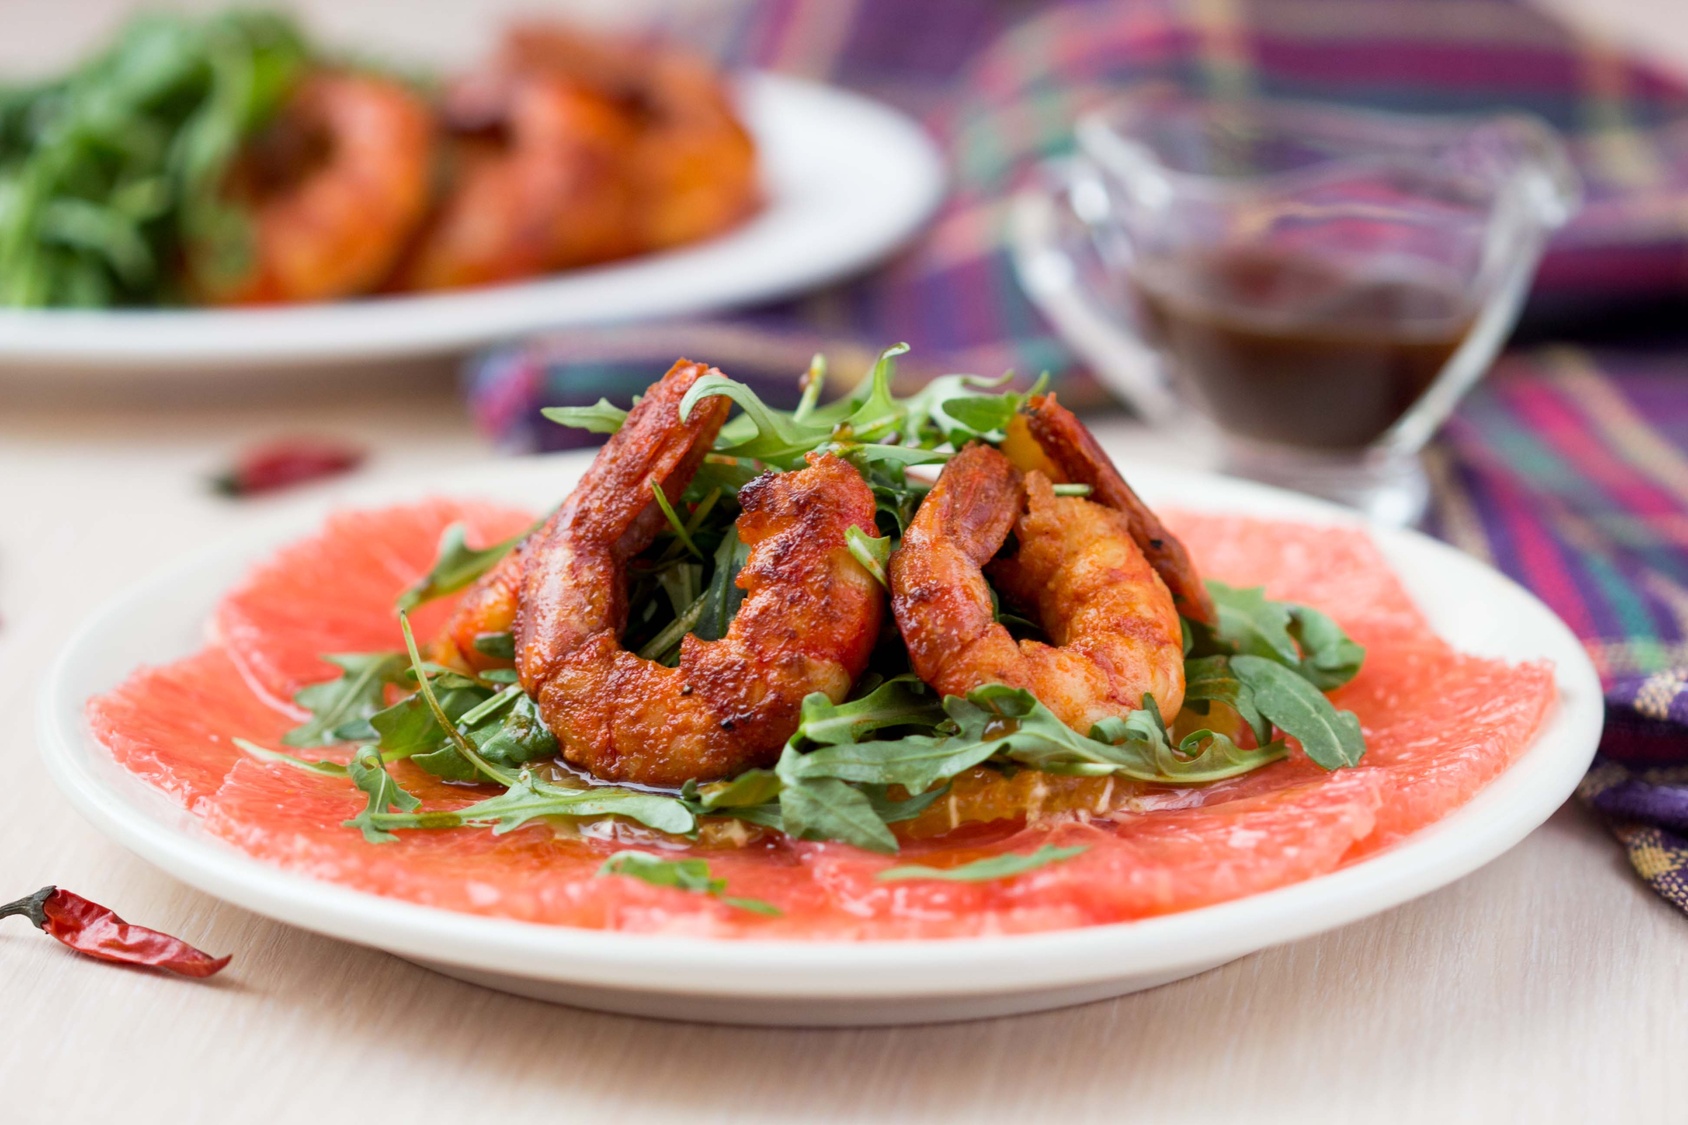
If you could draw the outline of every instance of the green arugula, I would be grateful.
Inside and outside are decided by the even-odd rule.
[[[696,816],[679,798],[609,786],[593,786],[573,790],[541,781],[525,768],[512,778],[506,792],[458,810],[407,811],[396,813],[370,813],[367,823],[378,831],[412,828],[440,829],[467,826],[490,826],[496,834],[504,834],[542,817],[586,819],[618,815],[660,831],[684,836],[696,830]]]
[[[345,778],[349,776],[348,766],[329,760],[306,760],[293,755],[268,749],[243,738],[235,737],[230,740],[236,747],[255,759],[267,762],[286,765],[305,772],[336,778]]]
[[[471,643],[477,652],[495,659],[513,660],[515,656],[515,641],[512,632],[490,632],[477,635]]]
[[[110,48],[62,76],[33,85],[0,89],[0,305],[98,307],[181,303],[185,295],[177,264],[190,257],[202,281],[239,276],[249,270],[255,235],[249,217],[223,197],[224,176],[244,140],[272,118],[312,60],[296,25],[274,13],[244,11],[205,17],[149,13],[129,21]]]
[[[652,885],[712,896],[730,906],[766,916],[778,916],[784,912],[764,900],[724,895],[726,880],[712,877],[707,861],[697,858],[667,860],[642,852],[629,850],[613,854],[597,871],[599,877],[615,875],[636,878]]]
[[[1326,770],[1357,765],[1366,750],[1357,715],[1349,711],[1338,711],[1316,687],[1281,664],[1256,656],[1238,655],[1230,658],[1230,665],[1240,681],[1249,689],[1258,712],[1285,733],[1297,739],[1312,760]]]
[[[890,590],[887,569],[892,547],[891,537],[870,537],[858,527],[853,525],[846,529],[845,539],[849,552],[884,590]]]
[[[296,738],[360,742],[352,768],[251,748],[248,754],[329,776],[358,776],[372,803],[357,824],[367,833],[478,824],[503,832],[541,817],[624,816],[661,831],[695,835],[699,818],[732,818],[801,839],[836,840],[889,855],[899,848],[893,825],[917,816],[948,792],[951,780],[975,768],[1123,777],[1163,785],[1197,785],[1232,777],[1283,758],[1292,738],[1324,769],[1354,765],[1365,751],[1358,721],[1323,695],[1354,677],[1365,655],[1330,617],[1309,607],[1267,599],[1262,591],[1209,583],[1219,612],[1214,626],[1184,623],[1186,714],[1207,718],[1206,729],[1171,731],[1149,695],[1141,709],[1075,732],[1028,692],[994,684],[943,699],[907,671],[906,653],[887,644],[846,702],[813,693],[801,705],[798,727],[772,766],[667,795],[609,786],[569,787],[539,781],[526,767],[559,749],[511,668],[467,674],[422,662],[405,613],[399,614],[407,653],[336,656],[342,677],[299,694],[311,717]],[[687,634],[708,642],[726,635],[745,594],[736,584],[749,555],[736,530],[738,491],[762,469],[793,470],[815,449],[833,452],[855,464],[875,496],[877,531],[849,528],[847,549],[883,585],[890,557],[928,488],[907,467],[942,461],[967,440],[1000,442],[1029,393],[1002,390],[1003,380],[944,375],[905,399],[892,390],[901,345],[885,350],[852,395],[822,404],[825,363],[812,362],[795,411],[770,409],[751,388],[716,374],[698,380],[679,406],[683,417],[704,397],[725,396],[738,405],[690,486],[673,503],[660,488],[652,493],[666,523],[651,545],[629,563],[627,649],[673,666]],[[425,811],[401,805],[381,766],[405,758],[450,781],[495,781],[506,792],[455,812]],[[460,588],[495,565],[517,540],[470,552],[458,526],[443,536],[439,560],[407,596],[407,605]],[[929,878],[999,878],[1067,857],[1042,850]],[[611,433],[626,415],[604,402],[547,414],[562,423]],[[707,872],[647,858],[621,861],[710,894]],[[493,632],[475,640],[476,650],[501,659],[514,657],[511,634]],[[999,611],[998,620],[1036,638],[1038,625]],[[383,706],[387,683],[416,688],[396,704]],[[1060,486],[1065,495],[1084,495],[1084,486]]]
[[[422,604],[465,588],[490,570],[534,529],[479,550],[469,549],[466,544],[466,526],[460,522],[451,524],[443,532],[434,563],[423,577],[401,594],[397,602],[398,609],[407,612]]]
[[[952,868],[937,868],[921,865],[906,865],[889,868],[878,873],[875,878],[880,881],[902,881],[916,879],[961,882],[982,882],[1008,878],[1073,858],[1087,851],[1089,846],[1079,845],[1064,847],[1044,844],[1029,854],[1009,853],[982,859]]]
[[[367,795],[366,808],[356,816],[344,822],[344,826],[358,828],[368,843],[388,842],[396,838],[376,823],[378,817],[387,813],[388,808],[396,808],[407,814],[420,806],[420,800],[400,787],[387,772],[380,754],[371,746],[359,746],[348,764],[347,771],[355,787]]]
[[[1352,641],[1331,617],[1306,605],[1268,600],[1261,588],[1235,588],[1210,579],[1206,584],[1218,612],[1218,626],[1196,641],[1198,649],[1227,655],[1242,654],[1269,659],[1293,671],[1321,691],[1331,691],[1353,679],[1363,663],[1364,649]]]
[[[558,424],[587,431],[591,433],[608,435],[618,432],[626,420],[628,412],[611,404],[606,398],[600,398],[596,404],[590,406],[570,407],[548,407],[541,411],[543,417]]]
[[[409,665],[405,657],[397,653],[325,654],[321,659],[341,669],[341,675],[335,679],[307,686],[295,694],[295,702],[310,713],[312,718],[282,736],[283,744],[296,747],[320,746],[348,740],[342,730],[355,729],[385,706],[385,687],[396,682]]]

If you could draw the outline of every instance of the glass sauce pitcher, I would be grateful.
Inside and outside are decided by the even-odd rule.
[[[1429,496],[1419,452],[1461,398],[1489,367],[1516,320],[1548,235],[1575,212],[1581,188],[1555,133],[1533,117],[1507,114],[1477,119],[1403,116],[1310,103],[1210,100],[1153,87],[1139,90],[1084,118],[1077,128],[1078,154],[1015,198],[1010,242],[1025,289],[1084,361],[1150,422],[1175,430],[1195,412],[1217,431],[1228,471],[1337,500],[1392,524],[1417,521]]]

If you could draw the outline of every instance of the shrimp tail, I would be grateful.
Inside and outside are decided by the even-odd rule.
[[[1133,539],[1174,597],[1175,606],[1185,617],[1210,625],[1217,621],[1216,609],[1186,548],[1129,486],[1113,462],[1086,427],[1050,393],[1030,398],[1014,422],[1025,426],[1046,460],[1059,472],[1060,480],[1090,485],[1093,500],[1126,516]],[[1021,464],[1021,469],[1047,468],[1047,464]]]

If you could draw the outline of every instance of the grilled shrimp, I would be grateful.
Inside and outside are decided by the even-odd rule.
[[[1053,482],[1089,484],[1093,501],[1124,515],[1135,543],[1170,591],[1180,614],[1211,625],[1217,620],[1213,603],[1188,552],[1128,485],[1113,462],[1078,418],[1057,402],[1054,393],[1033,397],[1011,423],[1001,449],[1021,471],[1039,470]]]
[[[485,635],[512,632],[515,622],[527,544],[525,539],[467,590],[445,625],[426,648],[427,658],[432,662],[455,669],[473,671],[510,666],[510,660],[485,654],[475,646],[476,639]]]
[[[433,117],[424,102],[398,83],[374,77],[323,72],[307,77],[271,126],[237,160],[226,189],[230,201],[248,212],[255,236],[252,260],[234,276],[202,246],[189,251],[190,286],[215,303],[247,304],[325,300],[368,292],[389,273],[423,218],[427,206],[435,147]]]
[[[710,447],[730,406],[726,398],[706,398],[681,422],[677,404],[707,368],[682,361],[646,393],[553,518],[473,588],[431,650],[469,662],[475,635],[509,627],[512,606],[518,675],[569,762],[605,779],[661,786],[718,778],[751,766],[770,764],[798,724],[802,699],[814,691],[841,701],[865,667],[881,626],[884,594],[849,551],[845,534],[852,525],[874,534],[875,500],[859,473],[834,455],[810,455],[806,469],[762,475],[741,489],[737,532],[750,551],[736,582],[747,594],[723,638],[711,642],[685,636],[677,668],[642,659],[620,646],[627,615],[627,563],[653,541],[666,520],[652,494],[653,485],[676,503]]]
[[[532,24],[515,26],[506,37],[499,65],[517,73],[546,73],[564,76],[624,105],[638,124],[636,139],[628,157],[636,241],[641,252],[672,247],[717,234],[749,215],[757,203],[757,173],[754,143],[735,113],[728,92],[709,64],[684,52],[593,36],[554,26]]]
[[[507,281],[624,256],[636,250],[627,159],[634,142],[634,125],[626,113],[606,97],[557,76],[494,74],[459,85],[445,103],[446,119],[451,128],[452,184],[395,280],[396,288],[429,290]]]
[[[1038,469],[1022,474],[1006,456],[987,445],[968,445],[950,461],[916,513],[889,565],[893,611],[917,675],[944,695],[960,695],[985,684],[1003,684],[1029,691],[1069,726],[1084,734],[1100,719],[1140,709],[1149,693],[1169,720],[1181,706],[1184,692],[1182,631],[1170,592],[1137,545],[1129,517],[1098,502],[1055,495],[1049,477]],[[1017,552],[991,565],[992,577],[1009,600],[1034,612],[1053,644],[1014,639],[996,617],[983,567],[999,554],[1012,529],[1018,542]]]

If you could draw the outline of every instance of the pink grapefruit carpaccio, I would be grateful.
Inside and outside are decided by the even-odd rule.
[[[1369,749],[1361,767],[1326,774],[1300,755],[1205,789],[1148,796],[1107,818],[1001,821],[907,844],[897,860],[838,844],[766,839],[743,848],[695,846],[733,896],[763,899],[781,908],[780,917],[759,916],[706,896],[595,874],[607,856],[627,845],[613,831],[564,835],[539,822],[498,837],[485,828],[402,832],[396,842],[374,845],[341,824],[362,806],[346,782],[246,757],[230,740],[238,736],[271,746],[298,720],[288,701],[297,690],[332,673],[320,654],[398,648],[393,599],[429,568],[443,529],[464,521],[472,546],[507,538],[530,524],[529,513],[491,505],[434,500],[379,511],[338,514],[319,532],[260,565],[217,609],[213,644],[182,661],[141,671],[88,705],[91,728],[117,761],[192,811],[213,834],[267,862],[326,881],[440,908],[539,922],[626,931],[817,939],[904,939],[1038,931],[1129,920],[1209,905],[1312,878],[1368,855],[1444,816],[1510,765],[1530,743],[1554,704],[1553,671],[1542,663],[1515,665],[1458,653],[1435,636],[1371,540],[1362,531],[1177,513],[1168,520],[1210,577],[1323,608],[1369,650],[1363,671],[1334,700],[1359,714]],[[1088,846],[1081,856],[1015,877],[984,883],[877,880],[876,873],[897,862],[953,863],[1047,844]],[[459,807],[481,797],[400,762],[394,775],[431,808]],[[451,610],[444,598],[415,615],[419,634],[427,635]]]

